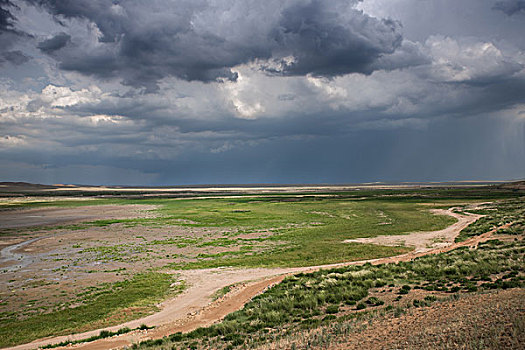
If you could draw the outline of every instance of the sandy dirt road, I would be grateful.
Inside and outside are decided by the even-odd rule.
[[[425,232],[416,232],[406,235],[396,235],[378,236],[370,238],[361,238],[346,240],[344,241],[346,242],[369,243],[381,245],[396,246],[401,245],[414,247],[416,252],[421,252],[431,250],[436,248],[449,246],[453,243],[455,238],[460,231],[474,221],[481,217],[482,215],[471,214],[465,215],[471,218],[471,220],[462,219],[466,216],[464,215],[456,213],[450,210],[438,209],[434,209],[430,211],[437,215],[449,215],[454,217],[459,221],[442,230]]]
[[[159,338],[180,331],[187,332],[199,327],[208,326],[219,321],[229,313],[239,309],[256,295],[262,292],[270,286],[279,282],[288,274],[314,271],[319,269],[350,265],[394,263],[401,261],[408,261],[421,256],[448,251],[463,246],[472,246],[490,238],[492,231],[460,243],[451,243],[461,230],[479,218],[479,215],[460,215],[449,210],[438,213],[454,216],[459,221],[449,227],[447,233],[448,241],[446,246],[412,252],[394,257],[310,267],[269,269],[212,269],[183,271],[181,276],[190,286],[185,292],[173,299],[162,303],[160,312],[143,318],[105,329],[115,331],[123,327],[135,328],[143,323],[156,328],[146,331],[136,331],[119,336],[103,339],[88,343],[76,345],[72,348],[98,350],[120,348],[145,340]],[[48,344],[52,344],[68,340],[83,339],[99,333],[100,329],[73,335],[56,337],[39,340],[11,348],[18,350],[34,349]],[[210,300],[213,293],[219,289],[235,283],[241,283],[233,291],[216,301]],[[412,240],[417,233],[406,235],[407,240]],[[425,237],[429,232],[423,232]],[[399,238],[404,236],[394,236]]]

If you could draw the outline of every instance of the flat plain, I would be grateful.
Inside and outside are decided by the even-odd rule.
[[[243,188],[239,187],[176,191],[149,189],[42,188],[11,186],[0,201],[0,347],[20,345],[26,348],[81,340],[89,337],[104,338],[74,346],[105,348],[135,344],[142,347],[219,348],[241,347],[307,348],[311,339],[317,339],[319,347],[351,344],[350,338],[360,335],[355,329],[376,316],[389,323],[391,313],[406,314],[407,306],[428,307],[439,299],[445,304],[452,297],[487,291],[497,292],[504,285],[523,296],[523,266],[524,192],[517,186],[404,186]],[[414,257],[482,237],[488,232],[503,244],[485,244],[484,249],[501,260],[509,252],[508,263],[474,267],[487,256],[466,256],[463,250],[444,251],[435,257],[420,257],[422,263],[412,262]],[[405,256],[408,265],[385,264],[392,256]],[[442,265],[442,270],[421,272],[421,265]],[[357,266],[367,261],[384,264],[377,268]],[[334,333],[321,342],[316,332]],[[235,299],[241,301],[230,308],[222,307]],[[227,315],[247,303],[243,310]],[[337,324],[348,330],[333,330]],[[102,329],[120,334],[99,333]],[[168,336],[165,340],[146,339]],[[523,311],[516,319],[523,321]]]

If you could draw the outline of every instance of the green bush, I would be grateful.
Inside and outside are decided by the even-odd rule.
[[[408,285],[404,285],[400,288],[399,293],[400,294],[408,294],[411,289],[412,288]]]
[[[361,302],[362,303],[357,304],[356,307],[357,310],[361,310],[366,308],[366,304]]]
[[[339,306],[335,305],[331,305],[326,308],[326,313],[331,314],[335,314],[339,312]]]
[[[370,298],[366,300],[366,304],[370,305],[371,306],[379,306],[384,304],[384,301],[381,300],[376,297],[370,297]]]

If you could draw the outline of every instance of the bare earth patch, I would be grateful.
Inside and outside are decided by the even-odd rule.
[[[407,314],[397,318],[387,318],[375,322],[363,331],[355,334],[330,349],[454,349],[476,348],[497,349],[521,349],[525,341],[525,291],[521,289],[513,289],[482,294],[466,295],[457,300],[433,304],[429,307],[417,309],[411,309]]]
[[[414,247],[416,252],[422,252],[452,244],[459,231],[466,227],[483,215],[471,214],[466,215],[455,213],[452,208],[448,210],[438,209],[430,211],[437,215],[449,215],[459,220],[454,224],[442,230],[426,232],[416,232],[405,235],[400,235],[378,236],[370,238],[361,238],[345,240],[345,243],[353,242],[362,243],[367,243],[391,246],[409,246]]]
[[[157,206],[149,205],[99,205],[95,206],[84,206],[72,208],[43,208],[21,209],[12,209],[0,211],[0,229],[13,228],[54,225],[64,223],[70,223],[89,220],[146,217],[151,217],[154,215],[147,211],[154,210]]]

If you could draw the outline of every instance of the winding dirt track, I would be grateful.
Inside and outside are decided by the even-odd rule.
[[[370,238],[361,238],[345,240],[344,242],[352,242],[384,245],[391,246],[403,245],[415,247],[414,248],[416,252],[422,252],[451,245],[454,241],[458,233],[470,223],[462,219],[464,215],[456,213],[450,210],[438,209],[432,209],[431,212],[437,215],[451,215],[459,221],[441,230],[424,232],[416,232],[404,235],[382,235]],[[473,216],[479,217],[481,216],[470,214]]]
[[[426,255],[444,252],[466,246],[475,246],[479,243],[489,239],[493,231],[481,235],[460,243],[452,243],[454,238],[465,227],[477,220],[481,216],[472,214],[465,215],[457,214],[450,210],[439,213],[451,215],[459,220],[447,229],[447,236],[453,239],[448,241],[449,245],[432,249],[418,250],[405,254],[393,257],[309,267],[268,269],[212,269],[183,271],[181,278],[185,279],[190,286],[186,291],[175,298],[162,303],[160,312],[140,319],[104,329],[115,331],[123,327],[136,328],[143,323],[156,328],[146,331],[135,331],[127,334],[76,345],[72,348],[81,349],[98,350],[120,348],[148,339],[156,339],[177,332],[186,332],[201,327],[208,326],[219,321],[228,314],[241,308],[256,295],[261,293],[271,286],[283,280],[287,275],[300,272],[310,272],[325,268],[353,265],[361,265],[366,263],[379,264],[407,261]],[[53,344],[68,340],[84,339],[99,333],[100,329],[73,335],[56,337],[37,340],[31,343],[21,345],[11,348],[18,350],[34,349],[49,344]],[[220,288],[236,283],[239,284],[227,295],[215,301],[211,301],[211,295]]]

